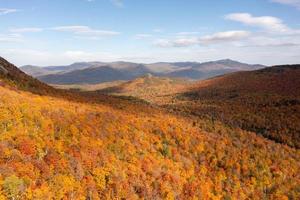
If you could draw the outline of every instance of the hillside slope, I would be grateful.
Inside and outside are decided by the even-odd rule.
[[[300,199],[299,189],[300,179],[299,175],[300,155],[299,151],[284,145],[277,144],[253,133],[227,127],[218,122],[212,123],[207,120],[180,117],[155,108],[128,103],[129,109],[118,107],[118,103],[110,105],[99,102],[79,101],[75,99],[64,98],[45,95],[36,95],[18,88],[8,86],[9,82],[5,80],[0,88],[0,199],[185,199]],[[1,80],[6,79],[5,75],[1,75]],[[23,86],[22,79],[18,84]]]
[[[199,82],[194,85],[182,93],[177,95],[173,100],[174,104],[169,106],[175,109],[180,109],[198,116],[220,120],[227,124],[256,132],[276,141],[287,144],[294,147],[300,148],[300,65],[294,65],[290,66],[276,66],[252,72],[239,72]]]
[[[151,103],[157,102],[169,95],[182,90],[186,88],[192,81],[184,79],[179,78],[157,77],[150,74],[143,76],[130,81],[124,82],[113,86],[100,89],[98,92],[106,94],[120,95],[125,96],[131,96],[139,98],[147,101]]]
[[[4,84],[17,87],[18,88],[23,90],[27,90],[35,93],[44,94],[48,93],[48,94],[53,92],[53,88],[44,83],[43,83],[36,79],[29,76],[17,68],[17,67],[10,63],[6,60],[4,58],[0,57],[0,84],[4,85]]]
[[[220,120],[227,125],[253,131],[277,142],[287,144],[290,146],[298,148],[300,147],[300,88],[300,69],[299,65],[291,65],[289,66],[276,66],[255,71],[238,72],[198,82],[189,81],[182,79],[177,79],[149,76],[151,77],[143,77],[106,88],[102,88],[99,92],[117,95],[121,95],[137,97],[153,104],[165,107],[177,113],[183,113],[211,120]]]

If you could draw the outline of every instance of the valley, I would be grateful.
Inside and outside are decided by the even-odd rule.
[[[299,148],[300,118],[299,114],[300,112],[300,89],[299,85],[300,65],[292,65],[290,66],[276,66],[253,71],[237,72],[204,80],[197,81],[183,78],[171,78],[148,75],[129,81],[118,81],[92,85],[55,85],[59,88],[70,89],[79,89],[83,91],[97,91],[97,93],[119,96],[126,96],[138,98],[176,113],[202,118],[214,121],[219,120],[229,126],[238,127],[244,130],[252,131],[276,142],[286,144],[292,147]]]

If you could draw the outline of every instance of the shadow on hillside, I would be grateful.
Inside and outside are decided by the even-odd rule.
[[[198,117],[221,121],[223,123],[232,127],[237,127],[247,131],[255,132],[278,143],[286,144],[295,148],[300,148],[300,65],[286,65],[284,66],[277,66],[254,71],[234,73],[230,75],[226,75],[222,78],[216,78],[216,81],[212,80],[209,84],[199,84],[199,87],[195,87],[186,92],[179,94],[174,97],[176,102],[174,105],[170,105],[171,108],[178,109],[182,111]]]

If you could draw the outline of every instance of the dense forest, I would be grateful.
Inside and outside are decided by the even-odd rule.
[[[0,66],[6,69],[1,71],[0,86],[0,199],[150,199],[212,199],[216,200],[243,199],[300,199],[300,178],[299,174],[300,156],[299,149],[272,141],[257,134],[224,124],[222,120],[193,117],[172,113],[167,110],[136,100],[107,96],[91,92],[74,92],[54,89],[35,80],[18,71],[16,67],[1,59]]]
[[[101,85],[100,93],[135,97],[150,103],[164,108],[177,114],[209,120],[212,122],[216,121],[220,121],[231,127],[237,127],[248,131],[252,131],[276,142],[286,144],[292,147],[300,148],[300,82],[300,65],[287,65],[285,66],[276,66],[254,71],[249,71],[233,73],[201,81],[194,81],[183,79],[175,79],[163,77],[147,76],[123,83],[109,83],[115,85],[106,87]],[[97,86],[80,87],[84,90],[97,90]]]
[[[172,101],[170,99],[166,104],[175,110],[180,110],[202,118],[221,121],[228,125],[241,128],[245,130],[252,131],[274,141],[298,148],[300,147],[300,65],[292,65],[288,66],[276,66],[255,71],[235,73],[203,81],[198,82],[185,91],[178,94],[174,95]]]

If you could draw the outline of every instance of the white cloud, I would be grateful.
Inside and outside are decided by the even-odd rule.
[[[159,39],[154,42],[154,46],[155,45],[159,47],[186,47],[196,45],[200,43],[199,38],[195,38],[194,37],[190,38],[178,38],[171,40],[163,39]]]
[[[135,37],[137,39],[144,39],[153,37],[153,35],[149,34],[136,34]]]
[[[252,35],[251,37],[244,41],[240,44],[240,47],[295,47],[300,45],[300,36],[298,35],[278,35],[276,36],[268,34],[255,34],[257,35]]]
[[[241,47],[273,47],[271,48],[278,47],[293,47],[300,46],[300,43],[284,42],[282,42],[278,41],[280,42],[268,43],[264,43],[260,44],[246,45]]]
[[[63,32],[69,32],[75,34],[75,35],[85,37],[85,38],[90,37],[94,39],[98,37],[104,37],[111,36],[115,36],[120,34],[119,32],[113,31],[103,30],[93,29],[87,26],[58,26],[60,27],[55,27],[51,29],[53,30]]]
[[[172,47],[173,45],[172,41],[165,39],[158,39],[154,41],[154,45],[160,47]]]
[[[198,32],[180,32],[176,33],[176,35],[183,36],[192,35],[196,35],[200,33]]]
[[[160,33],[164,32],[162,29],[158,28],[151,30],[156,33]]]
[[[291,31],[291,29],[283,23],[281,19],[275,17],[269,16],[265,16],[255,17],[248,13],[233,13],[225,16],[226,19],[234,21],[240,22],[246,25],[258,27],[265,29],[269,31],[276,32],[280,32],[282,33]]]
[[[44,30],[41,28],[29,27],[25,27],[27,28],[20,28],[10,29],[10,32],[17,33],[21,33],[36,32],[40,32]]]
[[[5,15],[11,13],[17,12],[19,10],[15,9],[1,8],[0,9],[0,15]]]
[[[237,41],[246,38],[250,35],[250,32],[244,31],[237,30],[233,31],[220,32],[200,37],[186,37],[176,38],[172,40],[162,39],[156,40],[154,44],[157,46],[162,47],[186,47],[195,45],[208,44],[214,44],[228,42]]]
[[[71,51],[66,51],[62,54],[65,59],[70,60],[74,62],[83,61],[110,61],[118,59],[120,57],[113,54],[105,52],[93,52],[79,51],[69,50]]]
[[[298,8],[296,9],[300,9],[300,0],[270,0],[273,2],[282,4],[292,6]]]
[[[247,31],[235,30],[236,31],[232,31],[220,32],[210,35],[205,36],[200,39],[202,43],[213,43],[226,42],[235,41],[246,38],[249,36],[250,36],[250,32]]]
[[[119,7],[123,7],[124,6],[123,1],[124,0],[110,0],[115,6]]]
[[[6,42],[4,43],[9,43],[14,42],[12,43],[19,42],[23,42],[23,38],[22,35],[18,34],[0,34],[0,43]]]

